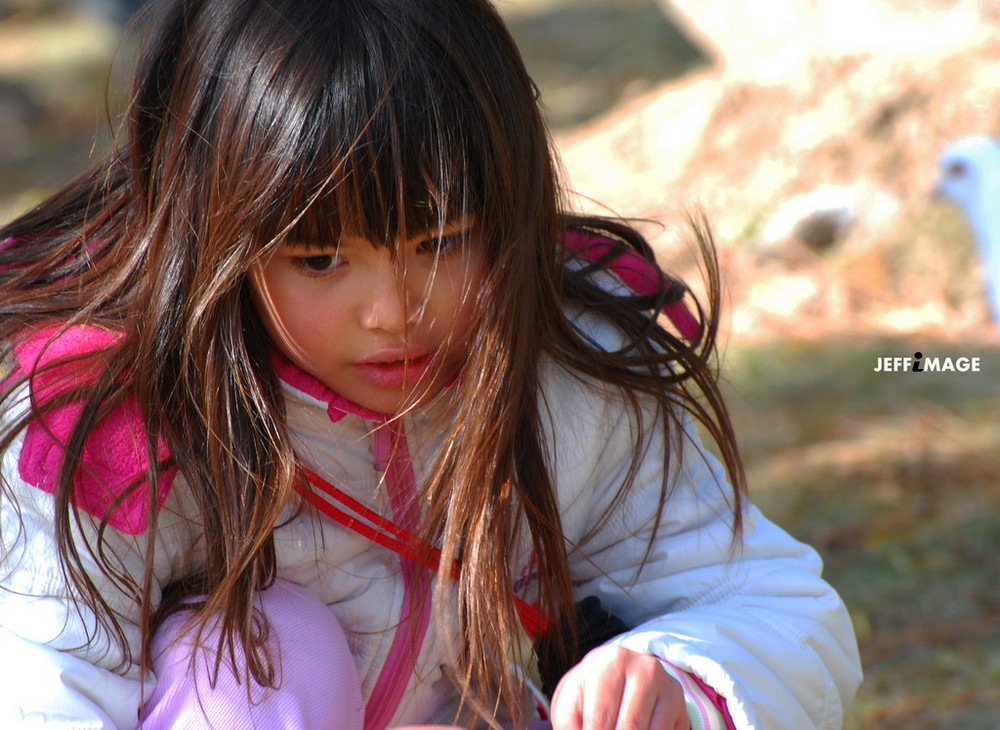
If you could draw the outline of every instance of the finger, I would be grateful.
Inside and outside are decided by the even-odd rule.
[[[616,721],[619,713],[625,687],[625,678],[622,673],[615,671],[602,671],[581,698],[582,702],[582,719],[583,727],[587,730],[616,730]]]
[[[684,704],[679,706],[661,697],[654,705],[649,722],[649,730],[691,730],[692,726]]]
[[[647,728],[651,730],[674,730],[673,725],[659,725],[653,724],[655,710],[658,704],[657,695],[643,690],[644,686],[634,681],[625,684],[618,711],[616,730],[631,730],[635,728]]]
[[[560,681],[553,693],[550,705],[550,719],[554,730],[582,730],[583,726],[582,711],[582,700],[580,696],[580,683],[573,682],[571,676],[568,681]]]

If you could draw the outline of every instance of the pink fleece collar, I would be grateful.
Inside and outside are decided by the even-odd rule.
[[[145,429],[145,418],[134,398],[127,398],[99,420],[87,438],[79,458],[84,467],[75,471],[71,500],[79,507],[99,519],[106,516],[110,527],[129,534],[141,534],[148,528],[149,490],[133,486],[143,481],[149,467],[148,456],[141,435]],[[81,324],[64,330],[53,326],[28,335],[14,347],[18,370],[27,375],[35,402],[42,404],[61,397],[74,387],[94,381],[101,360],[76,360],[76,356],[104,351],[120,340],[121,333]],[[49,493],[56,493],[65,455],[65,448],[83,411],[83,401],[72,400],[46,409],[28,424],[18,462],[19,474],[25,482]],[[331,421],[338,421],[349,413],[379,422],[386,422],[391,417],[364,408],[339,395],[272,349],[271,360],[279,376],[289,387],[325,404]],[[170,454],[166,442],[160,437],[155,457],[161,462],[157,508],[162,507],[179,468],[170,463]]]
[[[144,482],[149,468],[149,458],[144,441],[145,419],[137,402],[130,396],[98,420],[88,435],[78,457],[80,466],[75,468],[70,499],[79,508],[99,519],[105,518],[111,527],[128,534],[141,534],[147,529],[150,511],[148,489],[135,486]],[[72,358],[90,353],[99,353],[112,347],[122,336],[118,333],[91,326],[81,325],[62,330],[57,327],[43,329],[28,336],[14,348],[18,370],[26,374],[31,388],[31,397],[36,404],[44,405],[62,398],[74,388],[96,379],[101,360],[78,360]],[[26,482],[50,494],[57,491],[66,456],[66,447],[84,410],[83,400],[69,400],[44,408],[27,426],[18,460],[19,475]],[[167,443],[160,437],[154,457],[160,462],[157,509],[162,507],[178,470],[171,462]]]
[[[326,405],[329,418],[334,423],[350,413],[369,420],[383,422],[389,419],[391,415],[365,408],[332,390],[318,379],[295,364],[275,348],[271,348],[270,357],[272,365],[280,380],[293,389]]]

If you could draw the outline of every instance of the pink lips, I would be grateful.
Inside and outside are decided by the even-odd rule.
[[[365,360],[351,365],[356,373],[373,385],[384,388],[399,388],[406,384],[412,385],[423,379],[433,365],[433,352],[425,351],[418,353],[376,353]]]

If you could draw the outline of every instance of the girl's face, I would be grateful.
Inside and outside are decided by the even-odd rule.
[[[471,221],[457,221],[397,243],[398,256],[394,262],[388,247],[371,245],[367,240],[344,235],[339,242],[285,241],[271,257],[250,271],[255,303],[269,333],[287,357],[342,396],[369,410],[395,414],[405,407],[427,401],[455,376],[464,362],[477,311],[476,301],[484,266]]]

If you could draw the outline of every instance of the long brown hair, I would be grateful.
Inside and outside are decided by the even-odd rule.
[[[693,227],[708,267],[702,338],[694,345],[679,338],[655,315],[664,298],[613,295],[595,284],[590,270],[568,270],[560,234],[572,226],[597,232],[654,262],[653,250],[634,229],[622,223],[566,214],[535,88],[496,10],[485,0],[169,0],[155,5],[127,113],[124,139],[88,172],[0,232],[0,338],[5,356],[25,332],[48,323],[97,325],[125,335],[99,355],[96,380],[61,396],[86,403],[69,441],[57,491],[56,529],[61,563],[82,602],[94,608],[130,658],[125,636],[87,571],[73,535],[72,474],[87,433],[114,404],[135,398],[147,422],[148,481],[132,488],[150,491],[145,575],[122,576],[97,544],[86,546],[105,574],[133,587],[148,642],[155,614],[151,588],[158,477],[167,466],[179,468],[200,509],[206,563],[180,590],[207,593],[203,615],[222,615],[225,640],[244,647],[254,680],[271,684],[275,674],[253,615],[253,595],[273,580],[276,568],[272,533],[296,479],[296,460],[284,423],[283,401],[268,359],[269,341],[251,302],[247,272],[291,232],[330,241],[346,230],[383,246],[446,220],[474,215],[486,265],[466,374],[455,387],[456,412],[427,490],[426,537],[464,564],[457,588],[443,565],[437,592],[454,596],[463,639],[455,678],[472,706],[487,707],[497,699],[516,715],[519,680],[506,668],[507,639],[517,627],[510,576],[514,547],[526,538],[537,555],[540,599],[555,626],[573,614],[567,552],[544,438],[540,365],[546,358],[618,388],[639,422],[650,428],[648,402],[663,426],[664,477],[659,510],[667,509],[669,458],[683,412],[691,412],[717,442],[733,482],[734,533],[738,533],[744,477],[711,360],[717,323],[718,273],[705,227]],[[630,346],[612,353],[596,349],[566,317],[569,307],[600,313],[619,327]],[[0,446],[9,448],[27,418],[5,432]],[[170,464],[154,459],[161,439],[170,447]],[[634,467],[619,487],[619,500],[632,486]]]

